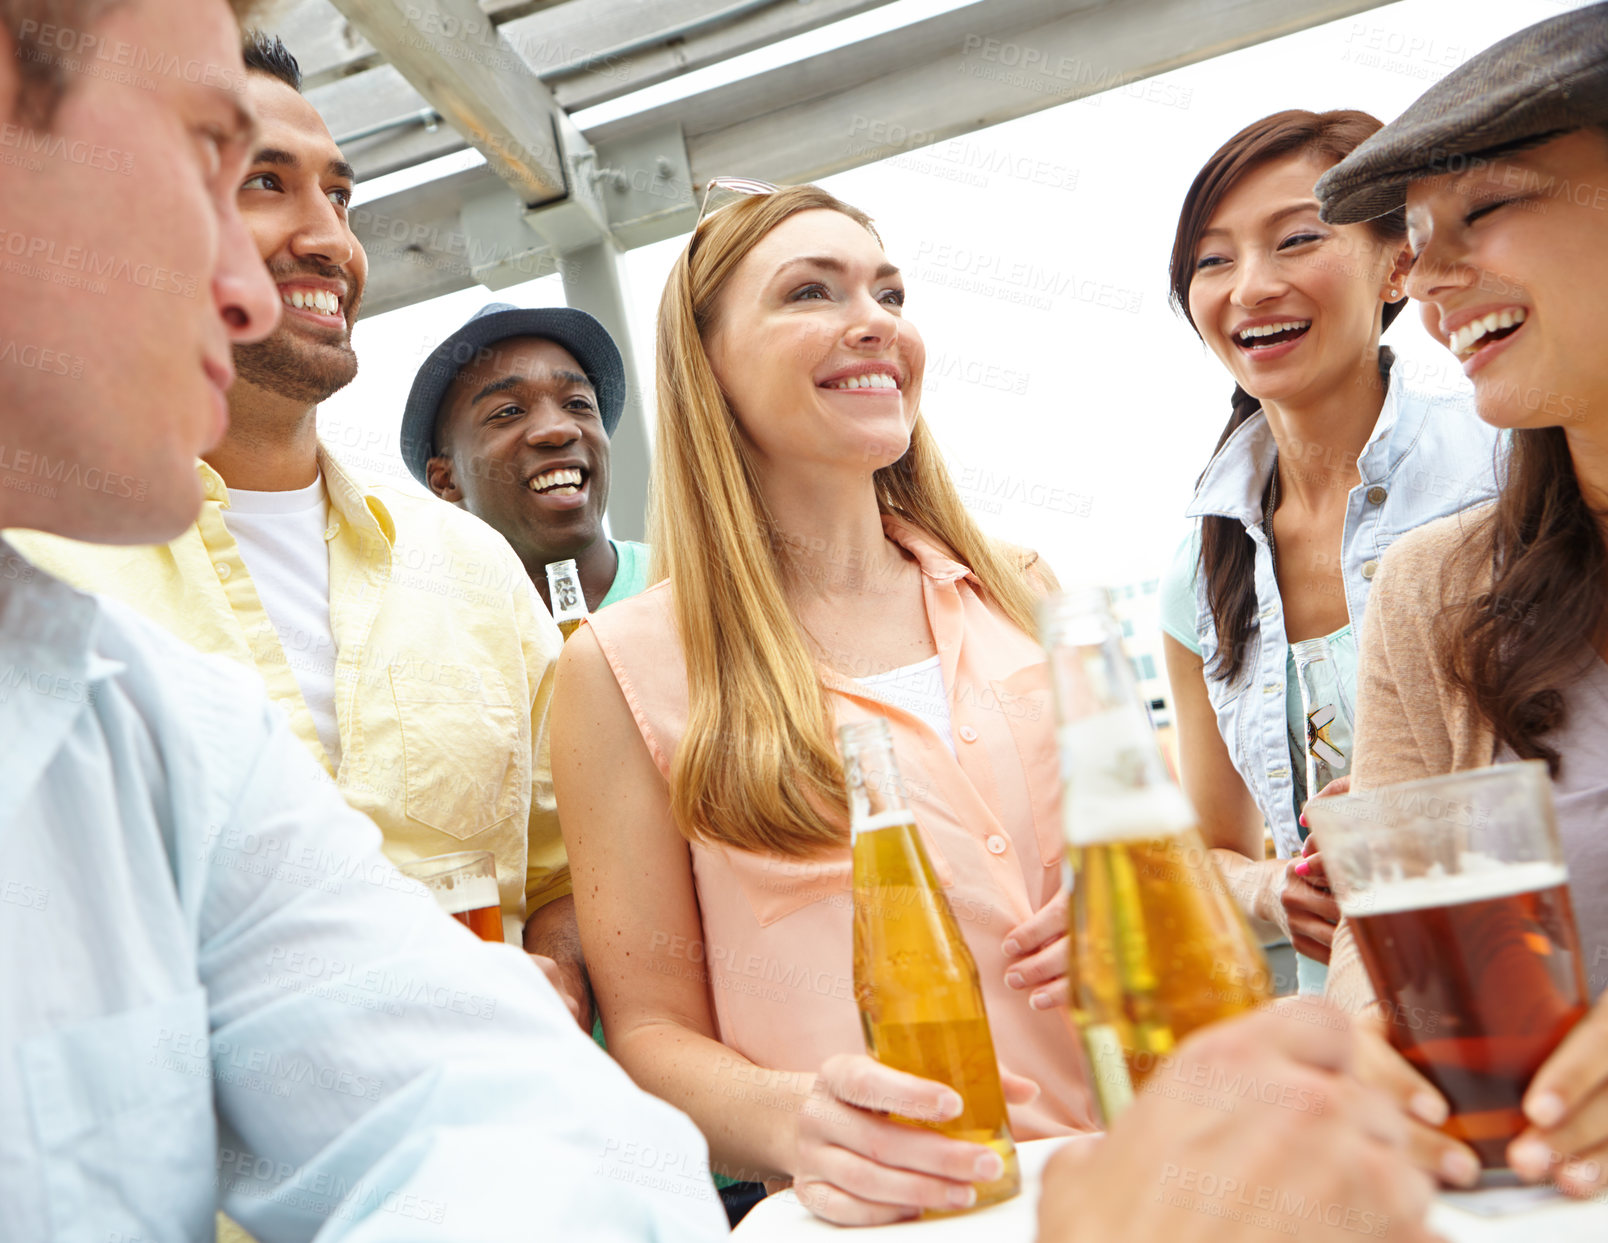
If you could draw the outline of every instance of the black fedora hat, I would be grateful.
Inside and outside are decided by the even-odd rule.
[[[489,303],[432,351],[416,374],[404,411],[401,430],[401,454],[412,475],[428,487],[426,465],[434,452],[435,436],[442,400],[460,371],[493,345],[514,338],[538,338],[553,341],[574,356],[596,391],[604,429],[611,438],[619,422],[625,399],[625,373],[620,351],[603,325],[591,315],[573,308],[520,308],[504,303]]]

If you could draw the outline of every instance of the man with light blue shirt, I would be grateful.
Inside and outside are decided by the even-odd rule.
[[[528,1236],[597,1240],[706,1239],[725,1232],[702,1138],[680,1113],[642,1093],[586,1039],[519,949],[480,943],[384,861],[375,825],[350,809],[246,668],[201,656],[120,604],[68,588],[0,542],[0,988],[0,1231],[7,1239],[192,1240],[209,1236],[219,1206],[262,1239],[479,1240]],[[39,167],[0,164],[5,226],[34,260],[0,266],[0,523],[113,544],[167,541],[193,522],[203,497],[193,461],[224,434],[233,347],[263,340],[276,326],[280,303],[234,202],[254,140],[236,24],[224,0],[13,0],[1,7],[13,51],[0,57],[0,102],[9,122],[41,136]],[[134,90],[119,74],[78,73],[93,47],[146,49],[155,67]],[[113,275],[92,291],[75,279],[87,256]]]

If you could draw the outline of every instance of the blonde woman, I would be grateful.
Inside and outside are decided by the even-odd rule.
[[[1052,713],[1044,659],[1031,631],[1034,601],[1048,580],[1032,556],[991,543],[965,513],[919,412],[925,346],[902,312],[903,287],[866,215],[813,186],[742,199],[703,220],[673,270],[660,308],[653,544],[663,582],[593,618],[565,647],[553,706],[554,768],[581,929],[610,1049],[639,1083],[687,1111],[706,1132],[717,1169],[774,1185],[792,1180],[805,1204],[834,1222],[871,1224],[969,1203],[971,1181],[992,1176],[999,1158],[989,1150],[887,1120],[887,1111],[952,1117],[960,1103],[949,1088],[896,1073],[866,1057],[851,985],[851,871],[837,725],[874,716],[888,719],[922,834],[978,964],[1019,1140],[1094,1128],[1081,1055],[1062,1008],[1066,956]]]

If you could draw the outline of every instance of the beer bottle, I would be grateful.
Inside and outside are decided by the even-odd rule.
[[[1090,590],[1051,597],[1040,607],[1041,635],[1048,651],[1057,709],[1070,906],[1071,1008],[1084,1042],[1107,1125],[1130,1103],[1132,1093],[1188,1033],[1211,1022],[1249,1010],[1271,995],[1267,962],[1244,916],[1223,883],[1197,828],[1193,807],[1168,773],[1103,590]]]
[[[963,1100],[962,1114],[946,1122],[900,1119],[960,1139],[989,1146],[1001,1155],[1005,1167],[999,1179],[975,1184],[975,1208],[1010,1198],[1020,1190],[1020,1175],[976,965],[934,872],[903,794],[887,722],[879,719],[840,728],[850,808],[853,869],[853,966],[855,994],[868,1051],[876,1060],[902,1071],[950,1086]]]
[[[573,559],[546,564],[552,606],[551,613],[566,641],[589,614],[581,587],[576,563]]]
[[[1305,737],[1297,739],[1297,749],[1305,758],[1303,781],[1297,783],[1298,806],[1317,796],[1331,781],[1349,775],[1353,745],[1353,711],[1330,654],[1328,639],[1319,637],[1291,644],[1306,725]],[[1327,978],[1327,965],[1297,952],[1296,961],[1298,991],[1303,994],[1322,994]]]
[[[1342,686],[1326,638],[1314,638],[1293,644],[1291,650],[1296,666],[1306,725],[1306,738],[1301,740],[1306,762],[1304,775],[1307,799],[1315,797],[1333,780],[1349,775],[1352,749],[1353,713]]]

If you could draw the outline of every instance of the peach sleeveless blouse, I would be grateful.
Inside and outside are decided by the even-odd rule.
[[[922,837],[979,968],[997,1054],[1003,1067],[1039,1083],[1038,1099],[1011,1111],[1014,1134],[1020,1141],[1097,1128],[1081,1045],[1064,1010],[1033,1011],[1026,992],[1005,986],[1004,934],[1054,897],[1062,881],[1058,764],[1047,662],[1037,643],[984,601],[970,570],[929,537],[897,519],[884,518],[885,534],[914,557],[922,573],[926,610],[948,692],[956,750],[953,754],[928,724],[832,669],[820,668],[841,723],[881,716],[888,720]],[[848,849],[805,862],[693,842],[690,851],[703,924],[703,946],[658,946],[662,969],[707,974],[719,1040],[763,1068],[814,1072],[831,1054],[865,1050],[852,985],[852,874]],[[688,717],[688,692],[668,581],[589,618],[656,766],[667,779]]]

